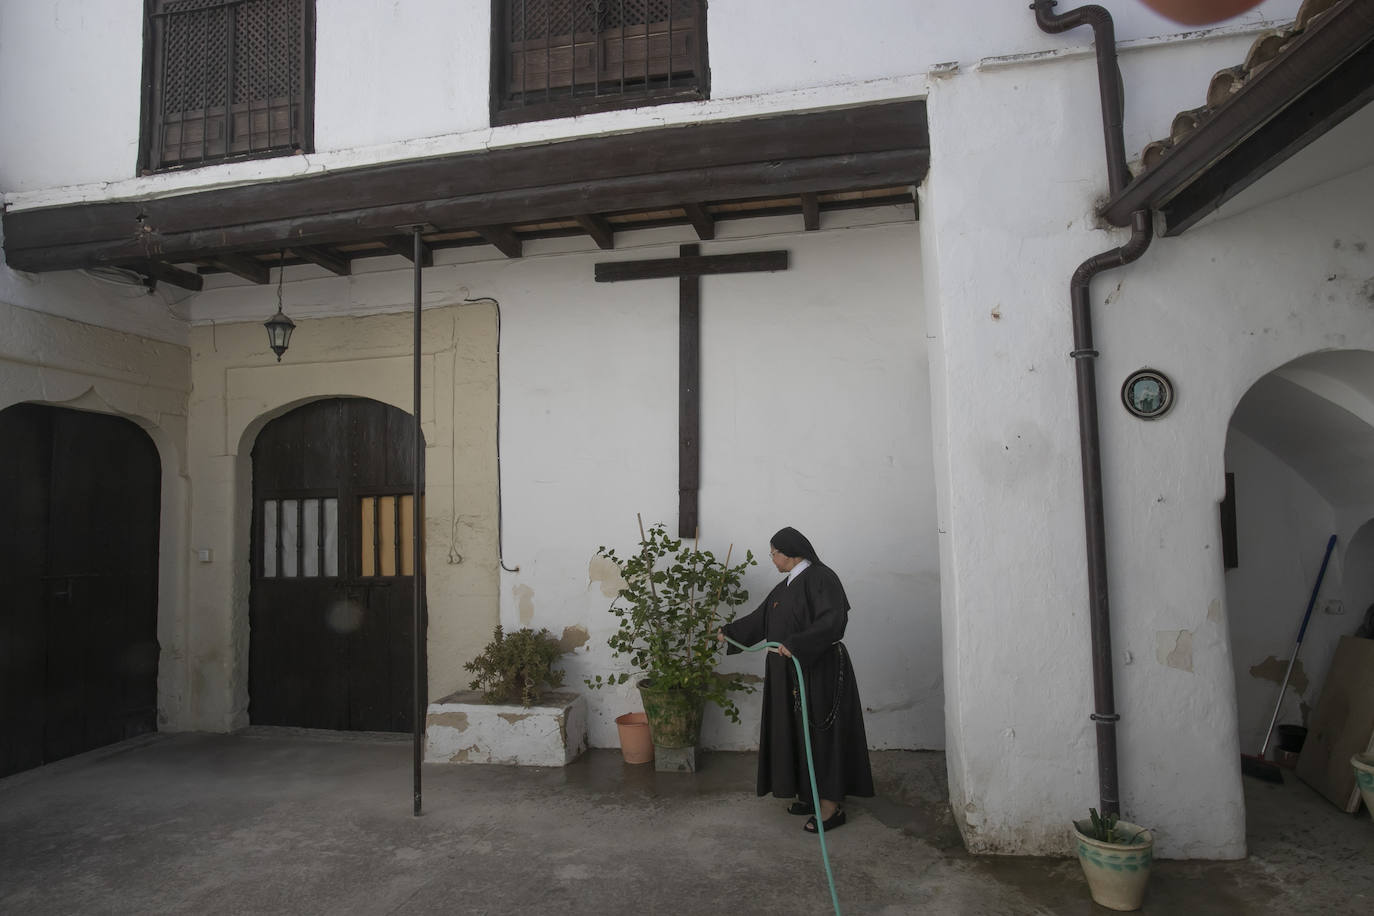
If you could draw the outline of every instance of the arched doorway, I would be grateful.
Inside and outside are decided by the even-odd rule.
[[[0,769],[1,776],[157,730],[157,627],[161,463],[151,438],[135,424],[117,416],[25,403],[0,412],[0,579]]]
[[[342,730],[407,731],[413,727],[413,578],[419,555],[412,540],[414,429],[411,415],[379,402],[353,397],[310,402],[268,423],[258,435],[253,451],[252,579],[250,601],[249,717],[252,723]]]
[[[1367,525],[1374,513],[1374,352],[1345,350],[1314,353],[1284,365],[1258,380],[1238,403],[1228,431],[1225,465],[1234,487],[1236,565],[1226,572],[1228,616],[1236,682],[1240,746],[1243,754],[1257,754],[1277,704],[1277,723],[1308,726],[1338,643],[1358,628],[1366,605],[1374,599],[1374,581],[1364,568],[1374,551]],[[1321,585],[1290,682],[1280,701],[1280,686],[1320,570],[1327,542],[1334,533],[1338,539]],[[1269,759],[1274,759],[1277,736],[1269,744]]]

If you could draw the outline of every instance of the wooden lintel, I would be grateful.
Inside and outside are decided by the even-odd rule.
[[[818,194],[806,193],[801,195],[801,199],[805,231],[817,231],[820,226],[820,215]]]
[[[160,261],[143,261],[124,265],[128,269],[136,271],[150,278],[191,291],[198,292],[203,289],[203,278],[197,273],[184,270]]]
[[[210,224],[180,232],[159,231],[144,234],[149,238],[126,238],[127,232],[88,242],[66,237],[50,243],[24,244],[35,237],[24,226],[26,214],[36,220],[39,210],[5,213],[5,257],[10,267],[37,272],[131,261],[152,255],[184,262],[227,250],[278,250],[286,238],[288,247],[304,245],[334,245],[375,240],[416,219],[450,228],[518,224],[570,213],[665,209],[680,205],[683,196],[708,184],[717,199],[756,198],[762,186],[782,196],[837,187],[878,188],[916,183],[927,173],[929,151],[913,149],[776,163],[765,163],[611,178],[594,184],[580,183],[507,191],[494,191],[456,199],[435,199],[416,203],[339,210],[316,217],[287,217],[226,226]],[[86,217],[72,210],[72,225],[78,227]],[[149,208],[166,204],[160,200],[144,203]]]
[[[288,248],[374,242],[408,224],[431,224],[453,230],[518,225],[577,214],[669,209],[709,188],[713,200],[756,199],[762,190],[778,196],[920,184],[929,167],[929,142],[924,101],[906,101],[827,111],[670,128],[339,170],[325,174],[140,200],[98,202],[6,211],[3,215],[5,257],[11,268],[44,271],[127,263],[150,257],[178,263],[211,257],[220,252],[273,252]],[[655,149],[652,164],[645,164],[644,149]]]
[[[594,214],[580,214],[574,217],[578,223],[598,245],[602,250],[609,250],[614,249],[614,229],[608,221],[601,217]]]
[[[268,266],[253,258],[242,255],[227,253],[218,253],[212,259],[215,263],[227,271],[256,284],[264,285],[270,282],[270,270]]]
[[[413,263],[415,240],[413,236],[390,235],[381,240],[389,250],[405,258]],[[421,240],[420,244],[421,258],[420,267],[430,267],[433,263],[433,253],[431,248]]]
[[[522,240],[507,226],[480,226],[475,228],[480,235],[509,258],[515,259],[522,257],[523,249]]]
[[[788,266],[789,254],[785,249],[727,255],[693,256],[635,261],[597,263],[594,267],[595,282],[606,282],[688,276],[700,276],[748,272],[785,270]]]
[[[707,241],[715,239],[715,220],[702,205],[695,203],[687,203],[682,206],[685,213],[701,240]]]
[[[331,272],[339,276],[349,276],[351,272],[351,262],[344,257],[337,256],[324,249],[310,246],[305,246],[289,249],[295,254],[302,259]]]

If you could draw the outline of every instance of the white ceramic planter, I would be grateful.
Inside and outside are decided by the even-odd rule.
[[[1374,819],[1374,754],[1366,753],[1357,753],[1351,757],[1351,764],[1354,769],[1357,783],[1367,810]]]
[[[1117,821],[1117,830],[1128,836],[1137,836],[1137,841],[1129,844],[1107,843],[1096,840],[1090,836],[1091,822],[1084,820],[1074,822],[1077,853],[1094,901],[1100,905],[1114,910],[1125,911],[1137,910],[1141,906],[1152,863],[1153,837],[1150,831],[1138,825],[1124,821]]]
[[[463,691],[429,704],[427,716],[425,761],[431,763],[464,763],[509,764],[525,766],[565,766],[587,748],[587,719],[585,698],[579,693],[545,693],[538,706],[524,707],[518,704],[487,703],[478,691]]]

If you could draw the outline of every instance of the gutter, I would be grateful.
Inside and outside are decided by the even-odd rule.
[[[1095,371],[1098,352],[1094,347],[1091,322],[1090,285],[1096,275],[1139,259],[1152,241],[1152,215],[1147,207],[1131,213],[1132,235],[1126,244],[1086,259],[1074,272],[1069,284],[1074,343],[1073,351],[1077,392],[1093,675],[1094,712],[1090,715],[1096,726],[1100,806],[1102,813],[1120,814],[1116,724],[1121,717],[1115,710],[1100,439]],[[1111,14],[1101,6],[1089,5],[1057,15],[1052,12],[1057,0],[1036,0],[1031,5],[1041,30],[1053,34],[1084,25],[1093,26],[1110,192],[1117,196],[1131,179],[1124,152],[1123,93]]]

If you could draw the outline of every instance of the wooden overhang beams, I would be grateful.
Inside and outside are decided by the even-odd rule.
[[[421,226],[426,249],[464,244],[492,244],[509,257],[519,257],[524,237],[581,233],[610,249],[616,230],[674,222],[693,225],[701,238],[712,237],[715,218],[794,211],[807,229],[816,228],[820,209],[910,202],[929,165],[929,142],[924,101],[904,101],[842,109],[667,128],[342,170],[324,174],[150,199],[112,201],[7,212],[4,216],[5,259],[13,269],[35,272],[116,266],[195,289],[201,273],[227,270],[261,283],[260,268],[308,261],[343,274],[353,256],[396,252],[406,227]]]
[[[1165,222],[1164,235],[1177,236],[1374,99],[1374,0],[1343,0],[1325,5],[1304,29],[1252,72],[1238,90],[1214,107],[1201,111],[1196,128],[1168,146],[1158,162],[1150,164],[1103,207],[1100,214],[1115,226],[1130,226],[1132,212],[1146,208],[1161,212]],[[1284,41],[1282,33],[1260,39]]]

